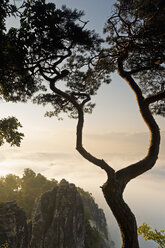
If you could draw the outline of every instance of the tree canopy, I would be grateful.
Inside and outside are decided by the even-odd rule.
[[[27,70],[25,71],[22,65],[20,57],[22,57],[23,62],[23,55],[21,50],[19,46],[13,43],[13,38],[12,29],[7,33],[6,22],[6,18],[12,16],[18,16],[18,10],[15,4],[8,0],[6,1],[1,1],[0,6],[0,100],[11,101],[17,102],[18,101],[25,101],[30,98],[33,93],[39,88],[29,76]],[[16,117],[8,117],[0,120],[0,146],[6,142],[13,146],[13,145],[20,146],[21,141],[23,137],[23,133],[19,132],[18,129],[21,125],[19,121],[18,121]]]
[[[105,25],[104,31],[107,35],[107,42],[110,47],[104,52],[111,57],[111,61],[117,64],[116,62],[119,57],[123,57],[123,66],[126,71],[130,73],[130,75],[136,78],[139,85],[146,98],[148,103],[152,103],[151,108],[152,112],[160,115],[165,116],[165,86],[164,82],[165,72],[164,68],[165,56],[165,16],[164,18],[165,5],[164,1],[160,0],[144,1],[139,0],[135,1],[126,1],[122,0],[120,4],[116,4],[114,12]]]
[[[0,202],[4,202],[16,200],[19,207],[23,208],[25,212],[28,219],[32,217],[31,216],[34,205],[36,198],[40,196],[43,193],[47,192],[47,191],[52,189],[56,184],[57,186],[57,182],[54,178],[50,180],[45,177],[39,173],[37,174],[32,170],[28,168],[23,170],[25,171],[24,172],[22,177],[21,178],[15,175],[11,174],[9,174],[4,177],[0,177]]]

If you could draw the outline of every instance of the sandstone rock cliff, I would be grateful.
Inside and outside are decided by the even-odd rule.
[[[77,189],[74,184],[69,184],[64,178],[59,185],[55,186],[53,190],[43,194],[36,203],[35,209],[33,213],[32,220],[32,236],[30,244],[30,248],[100,248],[113,248],[108,239],[106,221],[105,216],[103,212],[94,201],[94,200],[88,192],[85,192],[81,189]]]
[[[63,179],[58,185],[57,183],[52,190],[42,194],[36,201],[31,220],[27,227],[25,214],[22,209],[19,208],[15,202],[9,202],[4,204],[0,204],[0,247],[7,241],[9,248],[112,248],[114,247],[112,242],[108,240],[106,220],[103,210],[99,209],[92,196],[87,192],[85,192],[81,189]]]
[[[35,209],[32,218],[32,236],[30,244],[30,247],[35,248],[72,248],[84,248],[84,211],[82,201],[80,196],[76,189],[75,185],[69,183],[64,180],[62,180],[59,185],[55,187],[52,191],[47,192],[41,196],[41,198],[37,201]]]

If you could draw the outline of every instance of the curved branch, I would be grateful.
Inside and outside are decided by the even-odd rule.
[[[102,169],[107,173],[108,179],[110,179],[114,177],[114,174],[115,172],[104,160],[100,159],[97,158],[88,152],[86,150],[83,146],[82,143],[82,135],[84,120],[84,114],[83,110],[85,103],[87,103],[90,99],[89,95],[82,94],[86,96],[86,99],[80,104],[75,100],[74,96],[71,95],[71,96],[65,92],[62,91],[55,86],[55,81],[51,79],[49,81],[50,83],[50,89],[55,93],[61,96],[73,104],[73,106],[77,109],[78,113],[77,134],[76,132],[76,148],[79,153],[86,159],[90,162],[96,165]],[[60,78],[57,75],[58,79]],[[45,79],[47,79],[48,80],[47,76]]]
[[[79,153],[86,159],[90,162],[96,165],[102,169],[107,173],[108,179],[114,178],[115,171],[114,170],[114,169],[109,166],[104,160],[100,159],[97,158],[92,155],[84,149],[82,142],[82,133],[84,121],[84,116],[83,109],[84,108],[80,107],[78,109],[78,116],[77,131],[77,135],[76,148]]]
[[[63,55],[59,56],[61,58],[55,62],[54,62],[53,66],[55,69],[57,65],[61,64],[64,60],[70,56],[71,56],[72,52],[71,53],[72,42],[71,44],[68,49],[67,47],[66,49],[68,53],[67,54],[62,56]]]
[[[123,62],[125,58],[120,57],[118,60],[118,72],[121,77],[126,81],[134,92],[136,96],[137,102],[143,119],[146,124],[147,125],[150,132],[150,143],[148,151],[148,153],[145,158],[138,162],[120,170],[116,172],[116,176],[119,178],[123,179],[126,183],[132,179],[140,175],[150,169],[154,166],[158,157],[160,140],[160,133],[159,128],[151,113],[149,109],[148,104],[147,105],[144,98],[143,98],[141,90],[129,73],[124,71],[123,66]]]

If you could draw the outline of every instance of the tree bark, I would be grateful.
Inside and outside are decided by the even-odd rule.
[[[123,183],[114,178],[114,180],[106,183],[102,188],[103,193],[106,201],[110,208],[114,216],[115,217],[120,229],[122,238],[122,248],[139,248],[138,238],[137,231],[137,226],[135,217],[131,210],[128,206],[123,199],[123,192],[125,187],[124,183]]]
[[[120,228],[122,239],[122,248],[139,248],[137,233],[137,226],[135,217],[128,206],[123,199],[123,192],[127,183],[123,180],[123,177],[119,175],[117,171],[116,174],[113,168],[112,168],[103,160],[95,157],[86,151],[82,144],[82,132],[84,120],[83,108],[79,107],[78,112],[79,115],[77,127],[77,137],[76,148],[81,155],[90,162],[94,164],[102,169],[107,173],[107,178],[108,176],[107,182],[102,186],[102,190],[106,201],[115,217],[117,221]]]

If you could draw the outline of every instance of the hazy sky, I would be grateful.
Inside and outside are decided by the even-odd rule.
[[[25,137],[20,148],[11,148],[7,145],[0,147],[1,176],[10,173],[14,173],[18,175],[22,175],[24,168],[30,168],[50,178],[54,178],[58,180],[65,178],[88,191],[92,192],[96,200],[99,204],[106,212],[108,223],[111,227],[111,234],[118,247],[120,239],[112,216],[104,201],[100,187],[106,180],[105,173],[100,169],[84,160],[75,150],[75,133],[76,121],[69,119],[66,115],[63,121],[59,121],[55,118],[45,118],[44,115],[46,108],[30,104],[12,104],[0,103],[0,109],[2,117],[13,115],[17,117],[23,125],[22,131],[25,133]],[[131,163],[143,158],[145,156],[149,142],[148,130],[140,116],[134,95],[126,84],[116,73],[112,78],[112,82],[109,86],[104,85],[99,91],[97,96],[93,99],[96,103],[96,107],[92,115],[87,115],[85,121],[83,144],[90,152],[97,156],[106,160],[114,169],[118,169]],[[164,229],[165,217],[164,207],[165,205],[165,138],[165,120],[160,117],[156,117],[160,127],[162,136],[160,156],[156,165],[151,171],[129,183],[125,191],[124,197],[135,214],[139,225],[144,221],[151,225],[153,228]],[[88,27],[94,29],[101,34],[104,23],[110,14],[112,6],[112,1],[108,0],[65,0],[67,1],[56,0],[57,8],[64,4],[70,7],[85,10],[86,15],[86,19],[90,21]],[[154,243],[147,243],[145,247],[154,247]]]

